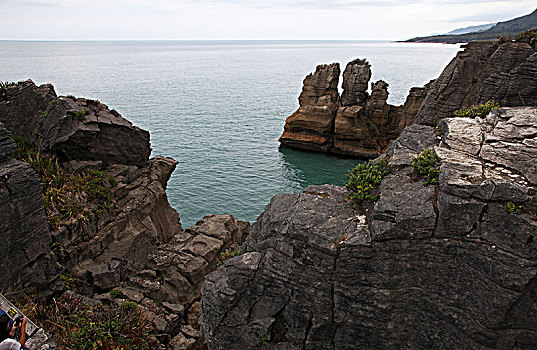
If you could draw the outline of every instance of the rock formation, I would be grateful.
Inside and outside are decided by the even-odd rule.
[[[317,66],[316,72],[305,79],[302,93],[299,99],[300,107],[292,116],[288,117],[280,141],[284,145],[296,148],[366,158],[373,158],[383,153],[391,141],[395,139],[406,126],[410,125],[426,94],[427,88],[413,88],[403,106],[393,106],[388,104],[388,84],[382,80],[371,84],[371,95],[367,92],[372,69],[366,60],[357,59],[348,63],[343,73],[343,92],[340,99],[337,89],[337,84],[339,77],[339,64]]]
[[[339,64],[334,63],[329,65],[321,65],[317,66],[315,73],[308,75],[304,80],[302,92],[299,97],[299,101],[300,107],[294,114],[287,118],[284,132],[280,139],[283,144],[293,147],[310,150],[322,151],[326,152],[330,150],[332,143],[333,134],[334,114],[337,109],[337,105],[339,97],[338,86],[340,71]]]
[[[210,349],[246,348],[251,349],[317,349],[466,348],[477,349],[534,348],[537,344],[536,283],[537,187],[536,144],[537,108],[506,108],[483,119],[443,119],[438,129],[425,125],[414,125],[406,129],[387,151],[390,157],[389,173],[380,186],[381,199],[373,205],[360,208],[345,200],[346,188],[334,186],[310,186],[301,194],[283,194],[275,196],[252,228],[245,246],[247,253],[228,261],[205,281],[202,293],[202,330]],[[425,149],[434,149],[441,158],[441,173],[438,186],[425,186],[411,171],[412,158]]]
[[[9,285],[13,290],[31,289],[33,288],[42,290],[45,294],[49,294],[56,288],[55,284],[58,280],[60,271],[56,265],[56,259],[50,250],[51,240],[42,203],[42,192],[40,180],[30,165],[10,158],[16,148],[15,144],[11,139],[9,133],[0,122],[0,253],[2,257],[0,264],[1,269],[0,284],[5,291]]]
[[[466,44],[464,51],[460,51],[433,83],[416,117],[418,123],[430,125],[435,125],[440,119],[452,116],[453,112],[458,109],[485,102],[492,99],[496,100],[502,106],[537,106],[537,53],[534,47],[524,42],[477,41]]]
[[[66,289],[61,280],[69,281],[69,287],[80,293],[64,292],[91,304],[106,303],[122,305],[127,300],[137,303],[151,321],[155,336],[151,343],[174,349],[191,349],[203,345],[198,323],[201,285],[206,274],[214,270],[224,260],[223,253],[233,251],[243,242],[249,231],[249,223],[236,220],[230,215],[209,215],[187,230],[182,230],[178,213],[167,203],[166,185],[177,163],[174,159],[158,156],[150,159],[149,133],[136,127],[101,102],[70,96],[57,96],[52,85],[37,86],[31,81],[24,81],[5,88],[0,98],[0,120],[6,123],[6,128],[0,123],[0,227],[3,259],[2,289],[37,289],[41,294],[58,296]],[[64,220],[50,233],[43,204],[43,191],[39,178],[29,164],[11,158],[16,147],[8,131],[34,141],[42,153],[57,157],[66,171],[77,174],[100,170],[105,178],[114,180],[113,197],[106,207]],[[32,340],[34,348],[55,348],[48,335],[42,332]]]

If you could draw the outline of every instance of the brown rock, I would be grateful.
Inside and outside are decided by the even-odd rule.
[[[319,65],[314,73],[307,76],[304,80],[302,93],[299,97],[299,101],[300,107],[294,114],[287,118],[283,135],[279,138],[281,143],[288,146],[293,147],[326,152],[330,149],[332,141],[332,129],[339,96],[338,87],[340,68],[338,63],[334,63],[329,65]]]

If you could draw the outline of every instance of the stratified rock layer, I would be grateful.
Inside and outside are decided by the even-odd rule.
[[[11,159],[12,152],[16,149],[14,142],[10,139],[10,134],[0,122],[0,253],[3,258],[0,263],[1,272],[0,281],[1,289],[24,290],[38,289],[48,295],[54,288],[53,284],[58,280],[60,271],[56,265],[56,259],[50,249],[51,239],[43,207],[42,188],[39,178],[29,164]]]
[[[329,65],[321,65],[317,66],[315,73],[309,75],[304,79],[302,92],[299,97],[300,107],[295,113],[287,118],[284,132],[279,141],[289,146],[311,150],[329,151],[332,144],[332,133],[335,114],[339,97],[338,89],[338,85],[340,73],[340,68],[338,63],[334,63]]]
[[[363,158],[373,158],[384,152],[388,146],[401,132],[405,127],[413,123],[415,115],[427,92],[427,88],[413,88],[403,106],[393,106],[388,104],[388,84],[382,80],[371,84],[371,96],[367,91],[371,74],[371,68],[367,60],[357,59],[348,63],[343,74],[343,92],[340,99],[336,88],[339,75],[339,64],[318,66],[316,72],[304,80],[303,92],[299,99],[300,108],[286,120],[285,130],[279,141],[284,145],[295,148],[346,155]],[[312,86],[319,87],[330,86],[330,98],[325,98],[327,91],[319,88],[313,89]],[[316,98],[303,98],[306,93]]]
[[[252,228],[246,243],[247,253],[230,260],[207,278],[202,290],[202,330],[210,349],[294,349],[379,349],[410,348],[479,349],[534,348],[537,344],[537,253],[537,202],[536,198],[537,168],[532,160],[537,159],[536,128],[537,108],[507,108],[491,114],[485,119],[444,119],[438,131],[427,125],[414,125],[406,129],[388,151],[391,159],[389,173],[380,186],[381,199],[370,208],[358,209],[345,199],[346,188],[334,186],[311,186],[301,194],[284,194],[275,196]],[[439,186],[426,186],[411,171],[412,158],[427,148],[434,148],[442,160]],[[511,203],[521,210],[508,210]]]
[[[452,116],[455,110],[467,107],[493,99],[499,102],[501,106],[537,106],[537,54],[532,46],[523,42],[475,41],[463,46],[464,50],[458,53],[432,85],[428,94],[416,118],[416,122],[421,124],[434,125],[441,119]]]

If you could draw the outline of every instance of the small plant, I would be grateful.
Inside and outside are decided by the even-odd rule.
[[[478,105],[473,105],[469,108],[456,110],[453,114],[453,116],[458,117],[476,118],[477,117],[483,118],[487,116],[492,110],[496,110],[500,108],[500,105],[495,100],[490,100],[486,102]]]
[[[74,116],[77,120],[81,121],[84,121],[86,119],[86,115],[89,114],[89,109],[79,109],[81,110],[77,110],[74,114]]]
[[[518,205],[510,201],[511,202],[508,202],[505,208],[507,212],[516,214],[520,214],[523,208],[523,205]]]
[[[380,197],[378,191],[378,187],[382,181],[382,180],[388,173],[388,166],[390,159],[385,157],[376,162],[370,161],[358,165],[346,174],[347,180],[346,187],[348,192],[347,197],[358,203],[360,203],[365,200],[377,201]]]
[[[515,42],[522,42],[529,43],[533,40],[536,40],[537,38],[537,31],[533,30],[527,30],[529,31],[524,31],[515,36]]]
[[[126,301],[122,303],[121,306],[122,311],[127,312],[132,312],[137,310],[139,305],[134,302],[130,301]]]
[[[68,95],[65,97],[73,100],[76,100],[76,97],[72,95]]]
[[[9,87],[16,85],[16,83],[14,82],[4,82],[0,81],[0,98],[2,98],[2,99],[6,97],[7,89]]]
[[[415,157],[412,162],[412,169],[415,174],[423,178],[425,178],[424,185],[434,185],[438,184],[438,179],[440,172],[439,165],[441,158],[433,150],[425,149],[422,153]]]
[[[76,279],[64,274],[60,274],[60,278],[64,283],[67,289],[72,289],[76,280]]]
[[[246,253],[245,252],[239,248],[236,249],[228,249],[223,252],[221,252],[220,256],[220,260],[217,264],[217,266],[219,266],[223,264],[223,262],[233,257],[240,256]]]
[[[115,299],[117,298],[121,299],[125,299],[126,297],[120,290],[114,289],[110,291],[110,296]]]

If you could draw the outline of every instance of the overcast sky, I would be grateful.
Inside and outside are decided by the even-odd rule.
[[[217,39],[282,39],[395,40],[435,33],[444,33],[457,28],[509,19],[533,12],[537,7],[537,1],[515,0],[508,1],[476,0],[224,0],[0,0],[0,39],[35,40],[109,40],[176,39],[180,40]]]

